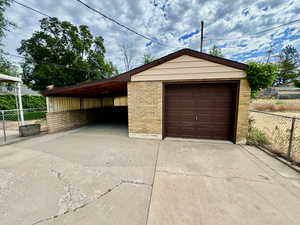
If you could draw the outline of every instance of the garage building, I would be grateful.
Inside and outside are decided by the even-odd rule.
[[[47,105],[48,109],[47,120],[49,133],[81,126],[89,123],[125,121],[128,126],[129,137],[162,139],[166,137],[178,137],[208,139],[227,140],[237,143],[245,143],[248,127],[248,108],[250,100],[250,90],[245,73],[246,65],[241,63],[217,57],[189,49],[182,49],[149,63],[119,75],[113,78],[65,87],[55,88],[44,93],[47,98]]]

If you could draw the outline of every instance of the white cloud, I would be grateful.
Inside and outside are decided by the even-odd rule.
[[[100,35],[104,38],[107,51],[107,56],[122,72],[123,66],[121,61],[119,45],[126,42],[132,53],[136,55],[135,65],[140,64],[144,53],[149,53],[156,57],[162,56],[183,47],[187,47],[199,50],[199,35],[195,35],[184,41],[179,41],[179,37],[200,28],[201,19],[205,21],[205,34],[207,38],[203,44],[206,51],[213,45],[226,46],[222,49],[226,57],[241,60],[260,60],[271,42],[277,40],[275,45],[279,48],[288,43],[291,43],[300,48],[299,39],[289,41],[284,31],[286,27],[254,37],[250,34],[297,19],[300,11],[300,1],[292,0],[283,1],[279,0],[237,0],[233,1],[229,0],[117,0],[103,1],[83,0],[87,3],[119,21],[153,39],[159,40],[163,45],[154,43],[147,47],[148,41],[114,24],[86,8],[74,0],[46,0],[42,1],[30,0],[18,0],[21,2],[48,14],[57,17],[62,20],[68,20],[76,25],[85,24],[90,27],[94,35]],[[14,32],[8,34],[4,42],[6,50],[15,54],[15,49],[20,46],[20,41],[29,37],[33,31],[38,29],[39,20],[43,17],[18,5],[13,4],[7,11],[7,16],[12,20],[17,23],[19,28]],[[295,29],[289,35],[294,36],[299,34],[300,29],[299,22],[288,26]]]

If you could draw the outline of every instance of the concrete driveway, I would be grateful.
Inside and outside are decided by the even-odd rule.
[[[1,225],[30,225],[34,224],[49,225],[96,225],[101,224],[110,225],[189,225],[210,224],[214,225],[255,224],[299,224],[300,206],[300,175],[281,163],[262,152],[254,148],[218,142],[213,143],[209,142],[170,140],[159,141],[155,140],[128,139],[126,127],[103,125],[85,127],[77,130],[44,136],[0,148],[0,211]]]

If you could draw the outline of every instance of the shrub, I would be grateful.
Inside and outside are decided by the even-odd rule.
[[[267,88],[271,86],[278,75],[278,66],[274,64],[269,63],[267,64],[263,64],[254,62],[250,62],[247,66],[246,73],[247,71],[247,77],[249,84],[251,88],[251,95],[253,99],[257,96],[257,92],[261,89]]]
[[[23,97],[22,95],[22,99],[23,107],[26,108],[46,108],[46,101],[44,96],[38,96],[24,95]]]
[[[249,126],[248,131],[247,144],[249,145],[262,146],[266,146],[271,144],[266,135],[263,131],[253,126],[255,121],[253,119],[249,119]]]
[[[8,95],[0,95],[0,109],[3,110],[15,109],[16,107],[16,100],[14,95],[10,95],[10,94]]]
[[[45,97],[41,96],[24,95],[22,98],[23,107],[24,109],[29,108],[46,108],[46,102]],[[5,110],[16,109],[16,100],[15,96],[11,94],[6,94],[8,95],[0,95],[0,110]]]

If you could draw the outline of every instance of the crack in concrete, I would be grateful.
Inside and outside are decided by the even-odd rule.
[[[214,176],[206,174],[193,174],[189,173],[175,172],[171,172],[167,170],[157,170],[158,173],[163,173],[173,175],[185,176],[198,177],[204,177],[216,179],[228,179],[226,180],[234,179],[238,179],[243,180],[248,182],[252,182],[263,183],[273,184],[274,183],[270,181],[269,180],[266,176],[264,179],[269,181],[266,181],[252,179],[236,176],[230,176],[224,177],[218,176]]]
[[[31,224],[31,225],[35,225],[44,222],[54,219],[58,218],[60,216],[68,214],[72,212],[75,212],[98,200],[110,193],[121,186],[123,184],[142,185],[153,187],[151,186],[153,185],[138,181],[126,180],[121,180],[121,182],[120,182],[111,188],[110,188],[95,198],[77,207],[66,211],[60,214],[56,215],[43,219],[41,219]],[[61,173],[58,172],[54,170],[50,170],[53,172],[56,172],[58,179],[61,179]]]
[[[54,219],[58,218],[60,216],[68,214],[72,212],[75,212],[98,200],[110,193],[121,186],[124,182],[122,180],[121,182],[117,184],[111,188],[110,188],[92,200],[83,204],[82,205],[75,208],[71,210],[68,210],[61,214],[60,214],[45,218],[46,219],[41,219],[31,224],[31,225],[35,225],[44,222]]]
[[[59,200],[59,209],[58,214],[60,214],[66,211],[71,210],[77,206],[79,206],[86,203],[88,201],[85,194],[80,191],[80,189],[79,189],[74,186],[65,178],[64,177],[61,172],[59,172],[53,169],[51,169],[51,171],[64,186],[65,193]]]
[[[132,184],[137,185],[143,185],[152,187],[154,185],[150,184],[143,182],[138,181],[126,180],[122,180],[122,183]]]

